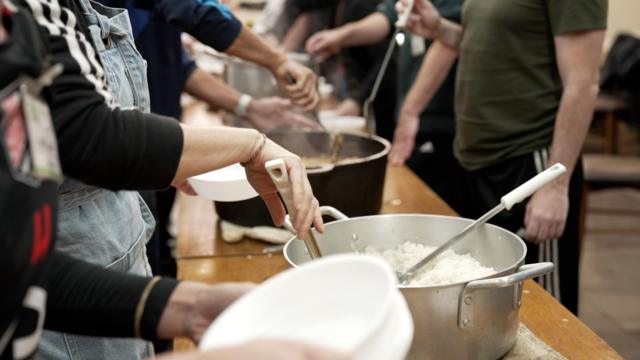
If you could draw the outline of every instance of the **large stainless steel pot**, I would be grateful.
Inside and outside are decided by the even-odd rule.
[[[542,263],[523,265],[526,253],[526,245],[517,235],[494,225],[486,225],[452,247],[457,253],[469,253],[484,265],[497,269],[498,273],[492,276],[467,282],[440,286],[399,286],[411,310],[415,326],[414,337],[409,359],[497,359],[511,349],[515,342],[519,322],[518,315],[522,297],[522,281],[553,271],[553,263]],[[380,249],[390,248],[407,241],[436,246],[466,227],[472,220],[454,217],[412,214],[368,216],[348,219],[345,215],[333,208],[322,207],[323,214],[330,215],[340,220],[326,224],[326,233],[316,235],[317,242],[323,255],[360,251],[370,245]],[[290,265],[297,266],[310,260],[303,242],[293,238],[285,245],[284,254]]]
[[[308,169],[308,176],[315,195],[321,204],[329,205],[341,209],[351,216],[373,215],[378,213],[381,208],[388,153],[390,149],[389,142],[379,137],[350,134],[343,134],[342,145],[338,154],[338,160],[352,158],[348,163],[312,169]],[[325,157],[330,158],[332,143],[331,135],[325,132],[313,131],[288,131],[286,132],[272,132],[268,134],[270,139],[302,157]],[[215,202],[216,211],[220,218],[245,226],[274,225],[266,207],[260,197],[238,202]]]
[[[234,57],[221,56],[217,56],[223,59],[225,63],[224,79],[227,84],[242,93],[250,95],[255,98],[261,98],[277,96],[286,97],[284,91],[278,86],[277,81],[273,74],[265,67]],[[311,68],[312,64],[310,58],[307,54],[295,53],[288,53],[288,58]],[[233,115],[233,125],[237,127],[252,127],[247,120]],[[294,110],[309,117],[316,118],[316,113],[306,113],[300,109],[294,107]]]

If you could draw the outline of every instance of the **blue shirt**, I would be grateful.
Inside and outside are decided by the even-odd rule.
[[[201,42],[219,51],[224,51],[231,45],[240,32],[242,25],[225,6],[213,0],[150,0],[146,1],[126,0],[97,0],[107,6],[124,8],[128,9],[137,48],[148,63],[148,78],[152,112],[177,118],[181,115],[180,98],[185,82],[196,67],[194,62],[182,48],[180,36],[182,31],[189,33]]]

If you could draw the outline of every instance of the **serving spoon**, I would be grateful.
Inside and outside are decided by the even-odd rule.
[[[369,134],[375,134],[376,128],[376,122],[374,112],[373,104],[385,73],[391,56],[395,47],[397,34],[405,29],[407,24],[408,19],[414,4],[414,0],[408,0],[407,6],[395,24],[395,29],[392,35],[380,68],[379,69],[371,92],[365,101],[364,105],[363,114],[365,118],[365,125],[366,129]]]
[[[555,164],[502,197],[500,203],[447,241],[403,273],[396,273],[401,284],[407,284],[416,273],[443,252],[451,247],[466,236],[474,231],[503,210],[509,211],[515,204],[519,203],[530,196],[543,186],[567,171],[565,166],[559,163]]]

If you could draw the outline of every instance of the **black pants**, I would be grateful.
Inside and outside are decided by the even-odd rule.
[[[146,250],[153,275],[158,275],[172,277],[176,277],[176,262],[171,253],[171,249],[168,243],[171,238],[168,232],[169,218],[176,192],[174,187],[172,187],[166,190],[157,192],[151,191],[141,191],[140,193],[152,212],[156,221],[156,228],[151,238],[147,244]]]
[[[577,164],[570,182],[569,195],[569,211],[564,234],[558,239],[554,239],[538,245],[527,242],[527,263],[546,261],[554,261],[556,268],[554,272],[539,279],[540,284],[574,314],[578,312],[579,266],[580,262],[579,241],[581,196],[583,179],[581,158]],[[499,203],[501,197],[552,164],[547,164],[548,151],[544,149],[534,153],[506,160],[498,164],[470,172],[463,170],[459,177],[462,181],[458,182],[458,200],[454,208],[464,217],[476,219]],[[494,218],[490,222],[516,233],[523,229],[526,206],[526,202],[517,205],[510,211],[504,211]]]
[[[455,209],[459,200],[458,191],[458,186],[456,185],[457,177],[463,171],[453,153],[453,133],[419,133],[416,139],[416,148],[411,156],[407,161],[407,166],[417,175],[448,204]]]

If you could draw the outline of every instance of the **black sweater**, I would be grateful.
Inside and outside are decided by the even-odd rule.
[[[183,137],[180,126],[175,120],[134,110],[122,110],[115,107],[107,88],[97,55],[86,49],[93,47],[85,34],[86,28],[82,16],[72,14],[83,14],[74,0],[56,0],[49,2],[40,2],[43,11],[33,11],[39,26],[25,34],[22,28],[12,31],[10,42],[2,47],[10,54],[3,56],[0,71],[0,86],[11,81],[17,72],[35,73],[41,69],[40,60],[49,52],[49,63],[61,63],[64,67],[64,74],[58,77],[48,90],[47,94],[58,139],[60,158],[64,173],[83,182],[114,190],[129,190],[160,189],[168,187],[176,171],[182,148]],[[63,9],[59,18],[53,19],[52,7],[58,4]],[[66,24],[76,23],[74,27],[55,25],[60,22]],[[33,48],[37,42],[43,43],[38,51]]]
[[[183,135],[178,124],[173,120],[132,110],[121,110],[114,107],[102,76],[99,60],[88,51],[91,46],[84,34],[85,26],[77,14],[82,14],[73,1],[40,2],[32,9],[25,3],[20,4],[17,11],[2,18],[11,35],[9,41],[0,46],[0,90],[22,74],[38,76],[44,62],[64,64],[64,71],[46,91],[60,150],[60,158],[63,172],[86,183],[112,189],[155,189],[167,187],[175,174],[182,149]],[[133,336],[135,308],[150,279],[106,270],[52,251],[56,228],[56,184],[47,181],[37,186],[24,184],[12,178],[5,151],[4,136],[0,127],[0,241],[0,346],[8,329],[10,342],[0,351],[0,359],[17,357],[16,339],[37,336],[41,328],[88,335],[127,337]],[[141,326],[143,338],[154,339],[161,312],[178,282],[164,278],[153,288],[144,308]],[[46,311],[46,322],[41,323]],[[62,14],[53,20],[56,13]]]

